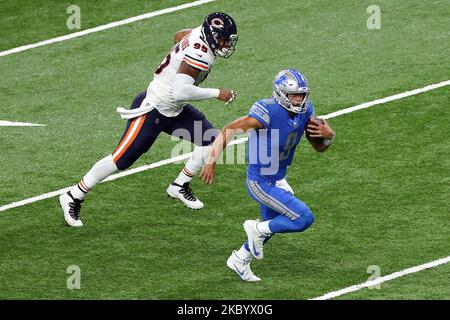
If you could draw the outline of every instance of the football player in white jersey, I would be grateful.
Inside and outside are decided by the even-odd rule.
[[[193,154],[177,177],[167,188],[167,193],[170,197],[181,200],[190,209],[201,209],[204,205],[192,192],[189,183],[202,167],[207,158],[212,143],[219,132],[206,118],[203,114],[187,101],[211,99],[216,98],[228,104],[235,98],[235,92],[229,89],[203,88],[198,86],[207,76],[218,57],[227,58],[233,54],[238,39],[236,23],[228,14],[218,12],[207,15],[201,26],[193,29],[185,29],[176,33],[174,39],[175,44],[154,73],[154,77],[146,91],[135,97],[130,110],[122,108],[117,109],[121,117],[128,120],[124,133],[115,151],[97,162],[80,181],[67,192],[60,196],[59,201],[64,213],[64,218],[68,225],[78,227],[83,225],[80,219],[80,208],[85,196],[93,187],[118,170],[126,170],[143,154],[148,151],[158,136],[162,132],[190,141],[196,144]]]

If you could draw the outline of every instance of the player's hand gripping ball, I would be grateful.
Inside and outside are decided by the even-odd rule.
[[[323,142],[324,138],[322,137],[311,137],[311,133],[312,134],[308,129],[314,129],[318,128],[319,123],[324,125],[324,121],[322,119],[318,118],[311,118],[308,122],[305,128],[305,134],[308,139],[314,143],[315,143],[319,144]]]

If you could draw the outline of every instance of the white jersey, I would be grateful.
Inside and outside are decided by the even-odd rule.
[[[155,70],[154,77],[147,90],[147,95],[140,107],[148,107],[152,106],[165,116],[170,117],[174,117],[181,113],[186,102],[177,101],[173,99],[173,86],[175,77],[182,61],[195,68],[201,70],[193,85],[199,85],[207,76],[210,71],[213,64],[215,63],[216,57],[208,45],[202,33],[201,26],[194,29],[179,42],[172,49],[163,61],[159,67]]]

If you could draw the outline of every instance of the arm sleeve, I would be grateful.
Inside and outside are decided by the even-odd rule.
[[[220,89],[201,88],[194,85],[195,80],[190,75],[179,73],[175,75],[173,94],[173,98],[178,101],[201,100],[215,98],[219,97]]]
[[[259,121],[265,127],[263,128],[268,128],[270,124],[270,115],[268,109],[260,104],[261,103],[255,102],[257,103],[254,103],[250,110],[248,114],[248,116],[252,117]]]

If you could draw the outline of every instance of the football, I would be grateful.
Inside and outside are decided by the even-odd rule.
[[[324,121],[322,119],[318,118],[311,118],[308,122],[306,126],[305,127],[305,134],[308,140],[314,143],[321,143],[323,142],[323,138],[315,137],[311,137],[310,135],[312,134],[307,130],[308,128],[308,126],[310,123],[314,123],[311,121],[313,119],[323,124],[324,124]]]

